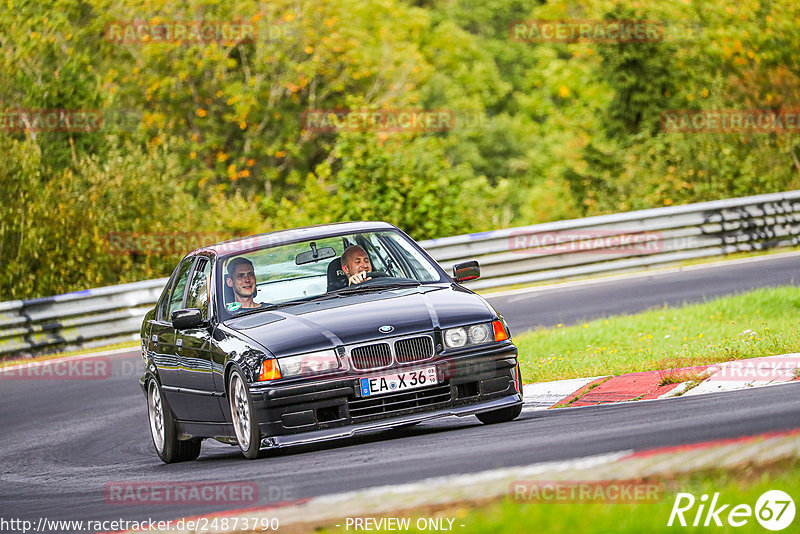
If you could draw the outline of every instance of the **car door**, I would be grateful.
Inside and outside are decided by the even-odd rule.
[[[223,422],[224,418],[220,404],[219,398],[224,390],[216,387],[213,369],[214,362],[212,358],[213,352],[212,328],[209,324],[212,264],[209,258],[199,257],[194,266],[187,291],[186,308],[196,308],[201,310],[204,323],[197,327],[178,331],[177,338],[180,343],[178,349],[182,389],[187,405],[189,416],[193,421],[214,422]]]
[[[188,257],[183,260],[179,266],[165,305],[157,310],[156,319],[151,330],[151,341],[156,345],[154,351],[155,355],[154,362],[157,368],[161,383],[163,393],[177,419],[182,420],[189,419],[188,406],[185,400],[185,395],[181,390],[182,384],[176,331],[172,324],[171,317],[171,312],[183,308],[188,279],[195,257]]]

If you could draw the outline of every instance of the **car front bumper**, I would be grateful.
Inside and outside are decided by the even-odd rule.
[[[359,375],[293,386],[271,387],[251,386],[251,394],[262,437],[261,448],[277,448],[293,445],[313,443],[453,416],[466,416],[516,406],[522,403],[521,385],[517,378],[517,349],[511,344],[493,350],[453,357],[449,357],[421,363],[417,367],[437,366],[437,385],[362,398],[358,386]],[[375,375],[396,373],[402,369],[391,369],[369,374]]]

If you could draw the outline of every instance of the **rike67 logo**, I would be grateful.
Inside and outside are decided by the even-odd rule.
[[[795,517],[796,509],[793,499],[785,492],[778,490],[768,490],[760,496],[753,507],[747,504],[733,504],[720,502],[720,493],[714,493],[710,501],[708,494],[703,494],[698,500],[692,493],[678,493],[668,520],[667,526],[690,526],[719,527],[727,524],[733,527],[740,527],[749,523],[754,518],[763,528],[773,531],[781,531],[791,525]]]

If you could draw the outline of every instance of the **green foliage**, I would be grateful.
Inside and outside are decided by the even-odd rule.
[[[182,190],[176,158],[163,149],[153,148],[145,152],[130,144],[110,150],[102,160],[96,156],[83,156],[74,170],[67,168],[42,184],[29,179],[36,174],[39,155],[36,149],[0,136],[5,153],[24,156],[18,160],[4,159],[2,171],[13,180],[11,188],[3,188],[3,226],[0,235],[3,259],[1,300],[46,294],[54,288],[74,288],[140,280],[160,276],[169,271],[187,250],[178,250],[171,254],[135,253],[143,249],[128,245],[113,246],[113,235],[125,239],[141,234],[164,235],[202,228],[203,214],[197,210],[195,200]]]
[[[445,154],[445,141],[435,137],[382,140],[371,134],[342,134],[328,161],[317,167],[316,176],[309,176],[304,195],[293,202],[284,200],[279,213],[288,226],[313,222],[329,222],[341,220],[383,220],[395,224],[417,239],[431,238],[484,228],[487,223],[502,225],[503,205],[509,193],[507,181],[491,185],[482,177],[474,177],[468,164],[453,166]]]
[[[6,156],[0,166],[0,266],[0,299],[31,297],[168,274],[176,255],[109,256],[102,237],[111,232],[208,232],[221,235],[245,234],[330,221],[377,218],[393,222],[418,239],[589,215],[800,188],[800,146],[797,133],[669,133],[661,127],[662,112],[677,109],[790,109],[800,101],[798,6],[790,0],[767,2],[639,2],[629,5],[613,0],[534,2],[511,0],[412,2],[400,0],[277,0],[254,2],[62,0],[54,7],[28,0],[5,0],[0,16],[0,109],[100,110],[105,121],[100,129],[58,132],[0,127],[0,147]],[[667,30],[663,41],[638,43],[520,42],[509,38],[513,20],[647,19],[661,22]],[[302,123],[306,110],[355,109],[445,109],[454,112],[457,127],[446,131],[314,131]],[[134,20],[153,25],[173,21],[241,22],[254,28],[254,38],[198,42],[114,40],[108,32],[111,24]]]
[[[37,253],[25,253],[32,249],[29,236],[37,223],[34,210],[37,204],[37,190],[41,155],[37,145],[31,141],[17,141],[0,132],[0,153],[5,154],[0,160],[0,175],[2,179],[0,190],[0,262],[0,300],[7,300],[15,297],[14,288],[25,288],[25,281],[19,280],[19,274],[25,272],[34,272],[38,270]],[[25,294],[31,294],[28,289]]]

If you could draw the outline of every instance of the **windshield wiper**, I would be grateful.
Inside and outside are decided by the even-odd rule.
[[[408,287],[415,287],[420,285],[420,282],[408,280],[410,281],[402,281],[379,283],[373,283],[360,285],[355,285],[337,290],[336,293],[341,294],[348,294],[373,291],[373,290],[377,290]]]
[[[274,309],[303,304],[310,302],[321,300],[325,300],[331,298],[338,298],[338,296],[334,294],[330,293],[323,293],[323,294],[305,298],[268,305],[265,309]]]
[[[279,303],[271,304],[264,308],[257,308],[236,315],[239,316],[259,311],[264,311],[313,302],[340,298],[348,295],[395,288],[414,287],[419,286],[421,282],[410,280],[405,281],[400,281],[381,283],[375,283],[360,285],[355,285],[324,293],[312,297]]]

